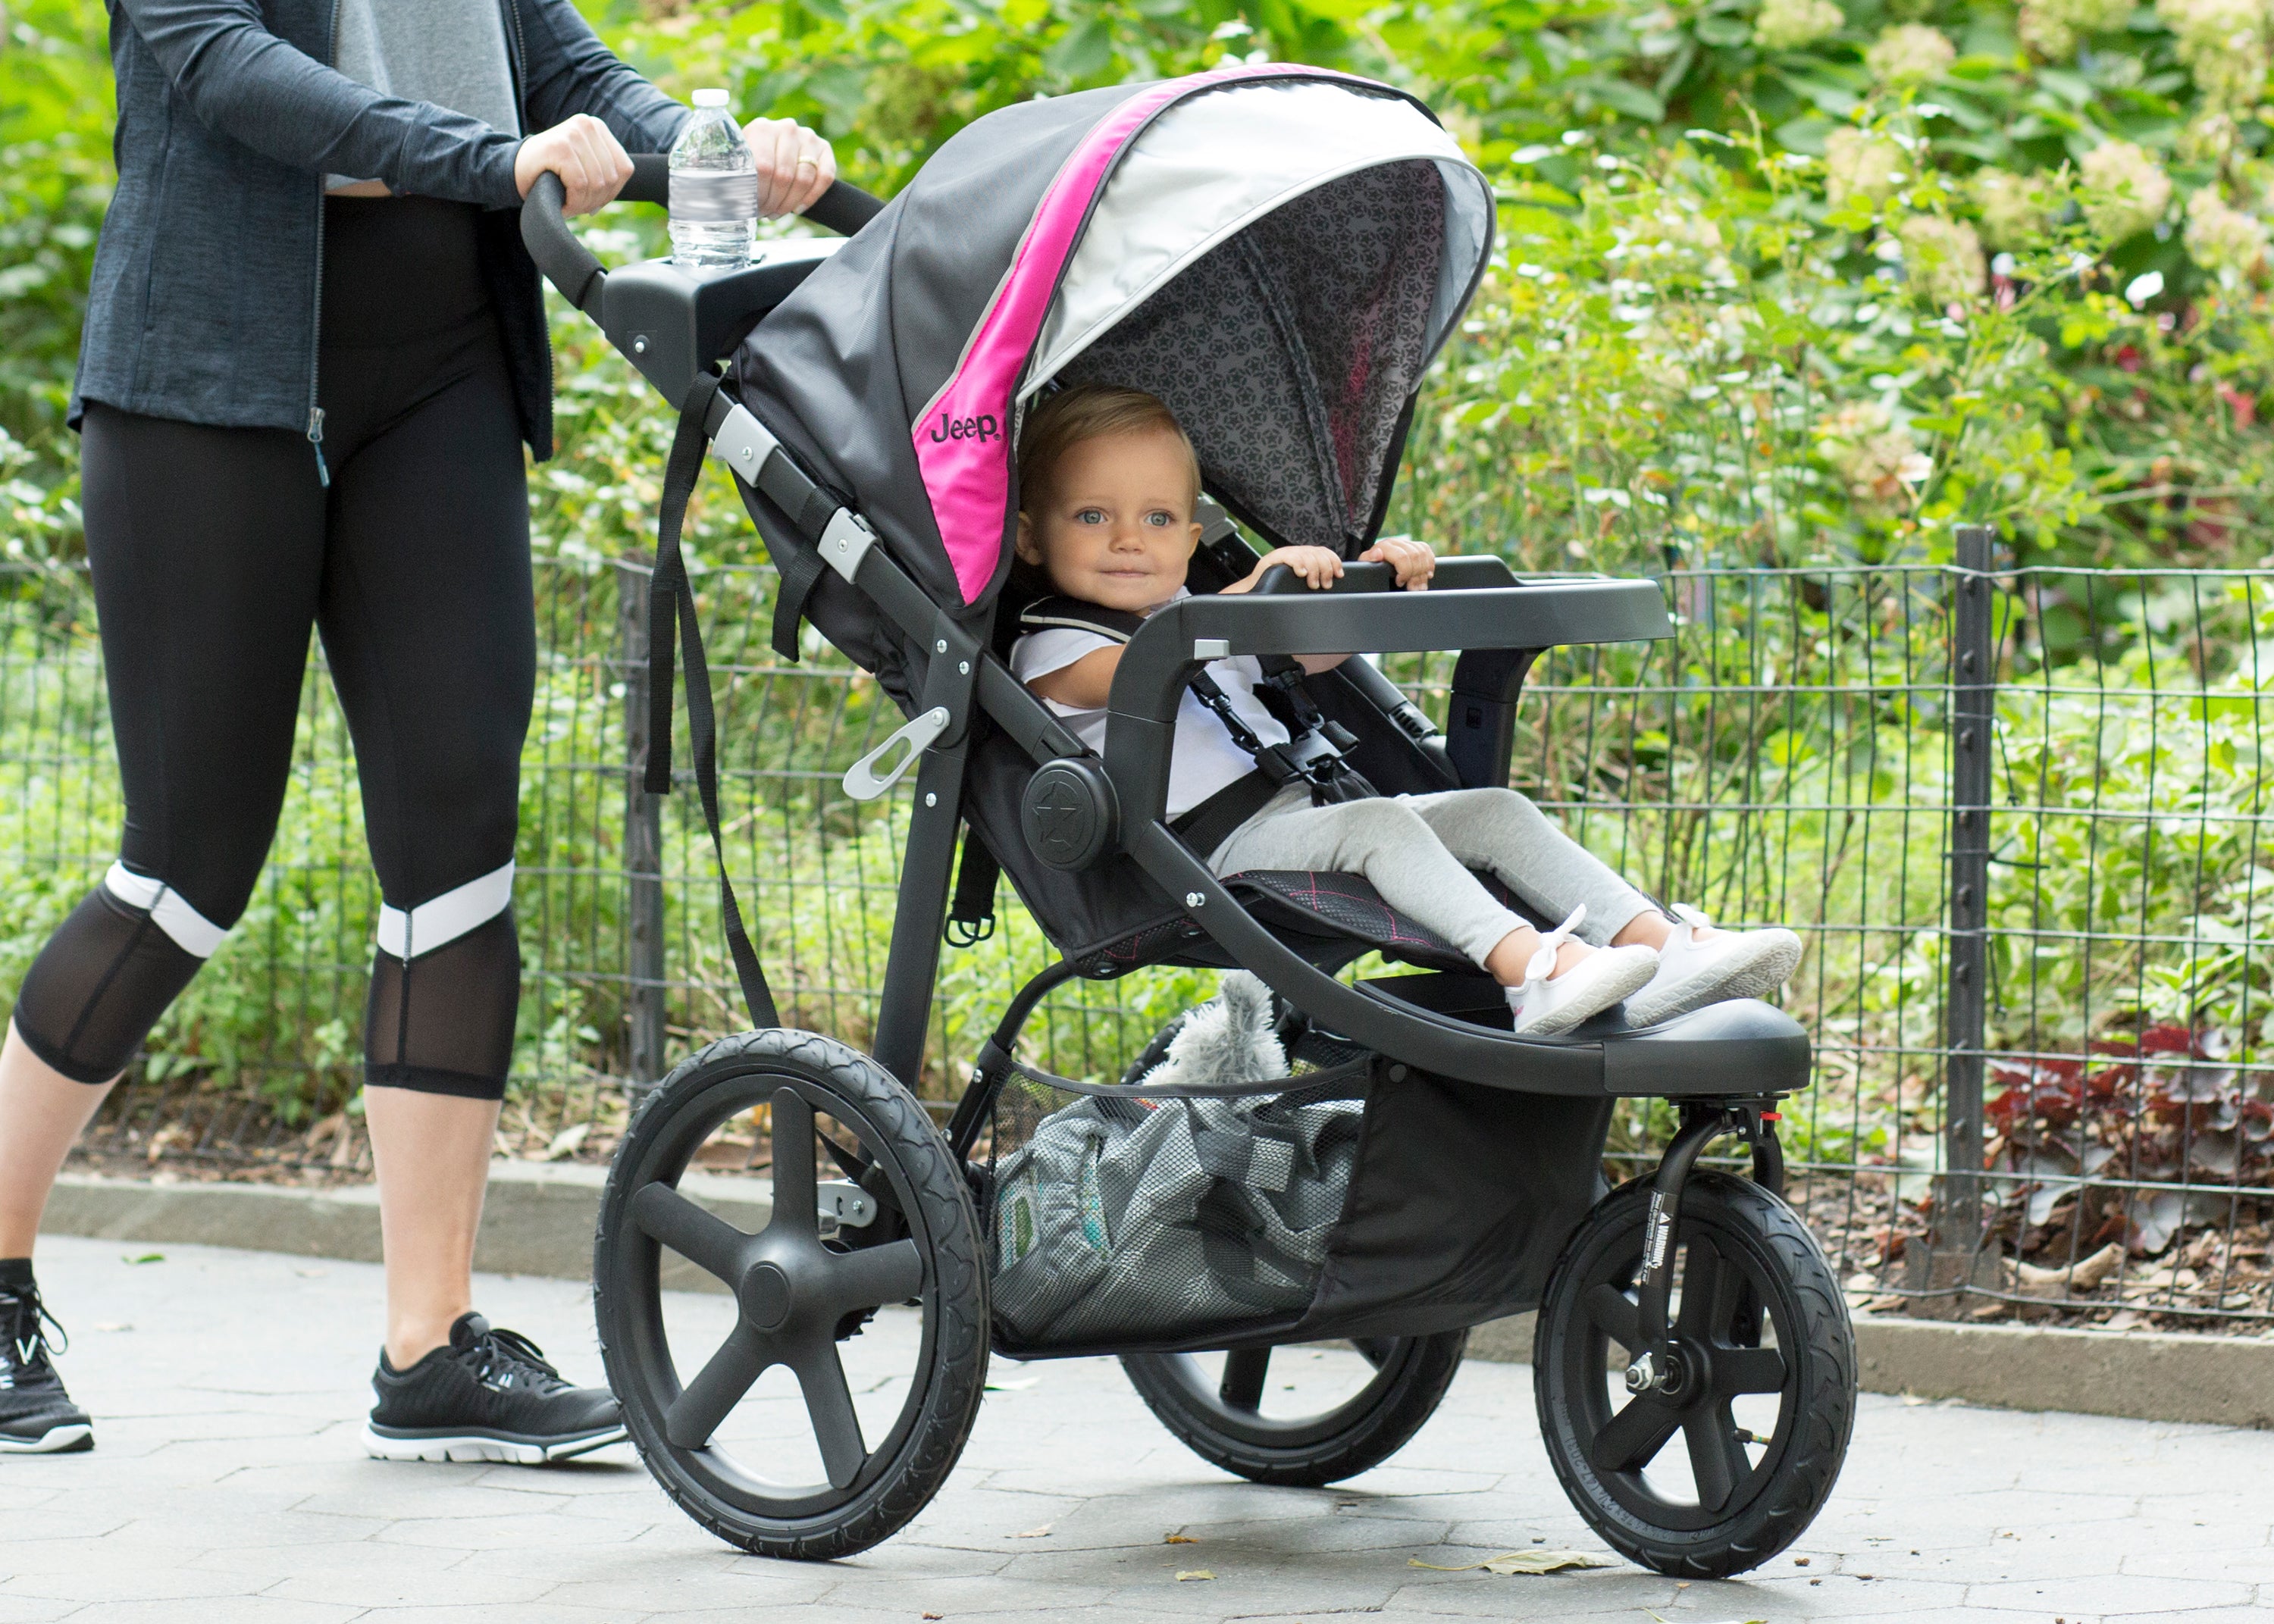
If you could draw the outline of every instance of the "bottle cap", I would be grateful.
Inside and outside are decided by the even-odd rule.
[[[728,92],[723,88],[712,87],[695,90],[692,96],[693,105],[698,109],[724,108],[729,104]]]

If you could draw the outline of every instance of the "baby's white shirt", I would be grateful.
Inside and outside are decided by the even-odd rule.
[[[1174,820],[1255,769],[1255,762],[1236,743],[1224,724],[1187,688],[1181,698],[1175,722],[1166,816]],[[1070,665],[1098,649],[1114,646],[1113,640],[1101,634],[1073,628],[1049,628],[1022,635],[1013,646],[1010,664],[1013,675],[1026,684]],[[1205,669],[1224,692],[1234,714],[1266,745],[1288,742],[1289,733],[1255,696],[1262,674],[1257,659],[1242,656],[1211,661]],[[1045,699],[1045,703],[1089,749],[1103,755],[1109,713],[1105,708],[1079,709]],[[1179,588],[1171,603],[1189,596],[1188,589]]]

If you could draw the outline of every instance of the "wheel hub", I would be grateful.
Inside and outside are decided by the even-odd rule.
[[[756,1330],[777,1331],[789,1320],[794,1302],[789,1280],[781,1268],[772,1262],[759,1262],[745,1274],[738,1294],[744,1316]]]

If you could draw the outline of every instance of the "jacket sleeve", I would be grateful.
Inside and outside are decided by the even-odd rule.
[[[340,74],[267,31],[255,0],[116,0],[184,102],[202,124],[277,162],[311,171],[374,177],[400,192],[508,208],[520,201],[513,171],[519,139],[470,117],[429,103],[382,94]],[[636,76],[617,64],[617,71],[637,82]],[[672,106],[651,87],[648,96]]]
[[[578,113],[592,115],[606,123],[629,153],[666,152],[689,110],[667,97],[606,48],[568,0],[517,0],[515,8],[523,24],[523,110],[532,132],[549,128]]]

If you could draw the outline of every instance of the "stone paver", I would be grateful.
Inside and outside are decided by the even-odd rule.
[[[1743,1581],[1684,1585],[1630,1567],[1528,1579],[1433,1570],[1534,1544],[1600,1549],[1555,1486],[1537,1440],[1526,1370],[1480,1363],[1465,1367],[1440,1415],[1392,1462],[1331,1491],[1272,1490],[1230,1479],[1188,1454],[1153,1421],[1110,1360],[1003,1367],[958,1473],[918,1522],[879,1550],[830,1566],[767,1562],[720,1546],[667,1504],[625,1449],[554,1470],[373,1463],[357,1447],[376,1341],[380,1282],[375,1267],[192,1247],[53,1238],[41,1242],[42,1283],[76,1338],[63,1368],[98,1421],[99,1449],[83,1456],[0,1459],[0,1622],[72,1619],[114,1623],[617,1624],[659,1618],[763,1618],[769,1624],[901,1624],[930,1615],[1006,1624],[1080,1619],[1132,1624],[1292,1623],[1356,1616],[1381,1624],[1455,1624],[1465,1619],[1960,1624],[2274,1620],[2274,1434],[1996,1410],[1865,1397],[1841,1488],[1801,1545]],[[557,1280],[485,1277],[482,1307],[548,1347],[574,1378],[598,1379],[586,1293]],[[669,1315],[703,1335],[726,1309],[719,1297],[684,1297]],[[754,1438],[779,1432],[788,1410],[752,1404]],[[863,1341],[883,1350],[907,1330],[886,1320]]]

